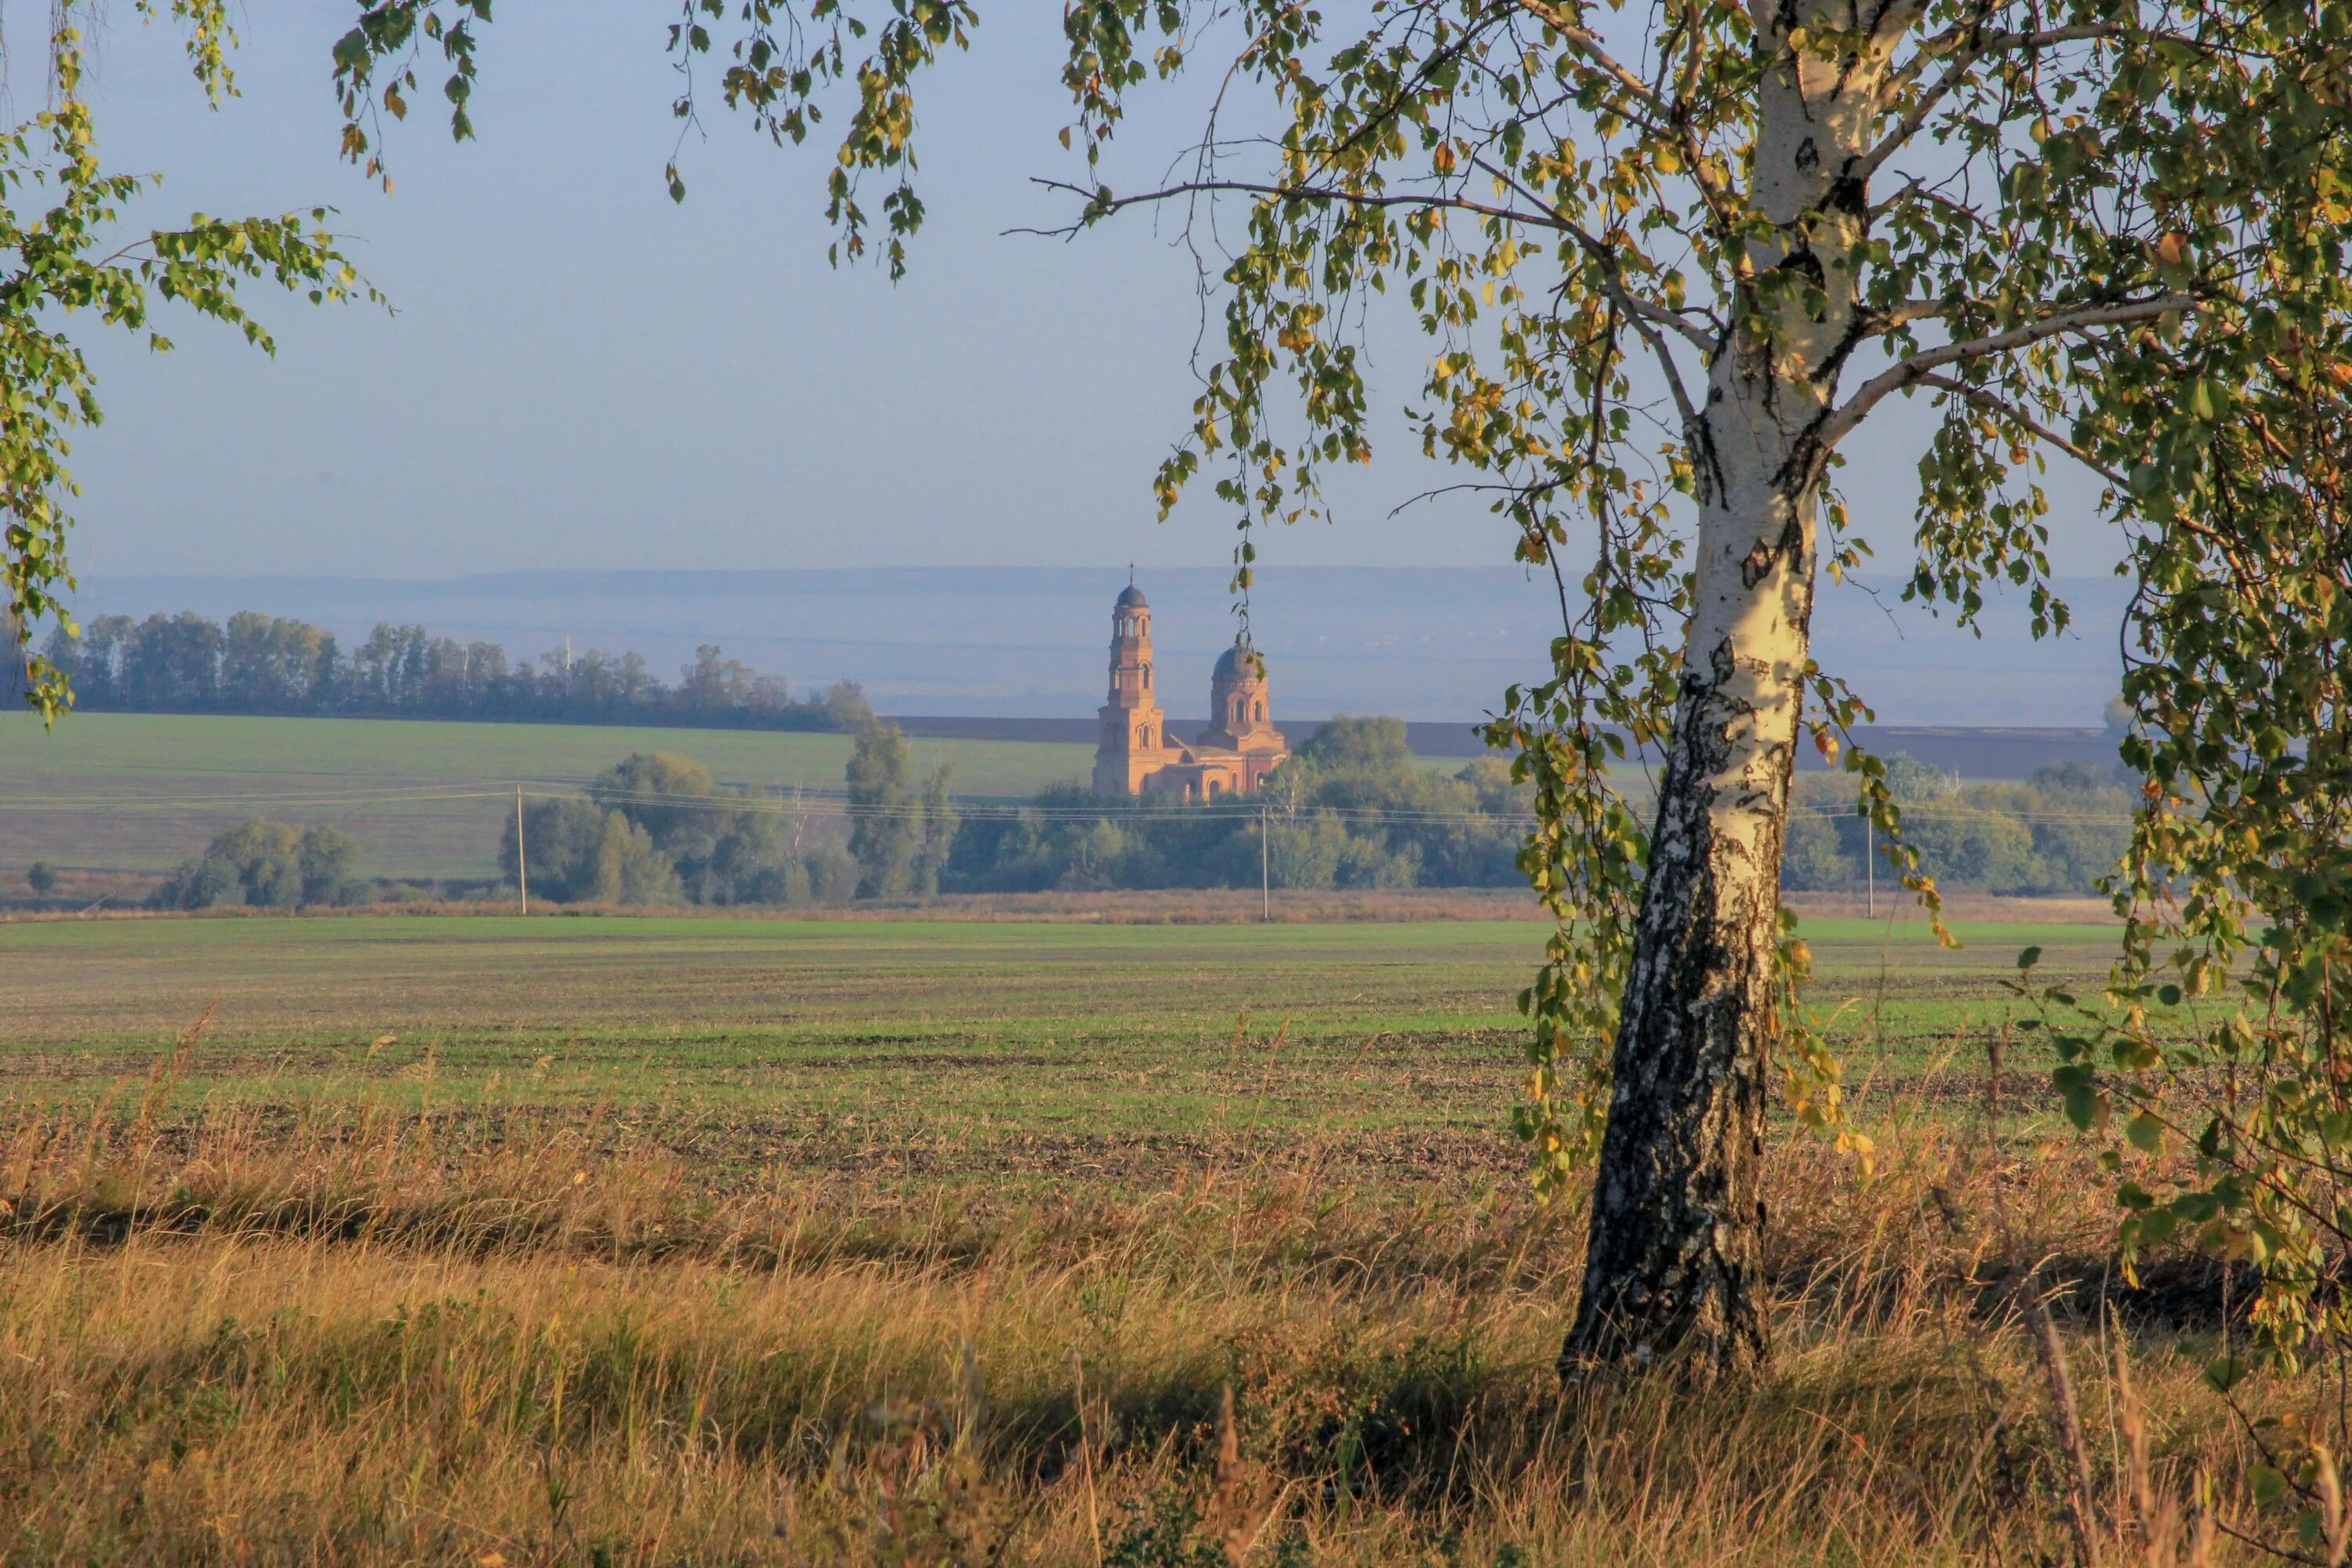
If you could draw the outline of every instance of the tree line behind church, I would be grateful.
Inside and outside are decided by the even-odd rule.
[[[1401,719],[1339,716],[1323,723],[1248,796],[1201,806],[1158,795],[1108,801],[1075,784],[1048,789],[1020,813],[975,816],[961,825],[941,879],[943,890],[972,892],[1190,889],[1256,886],[1263,871],[1273,887],[1291,889],[1520,886],[1525,882],[1517,860],[1532,817],[1528,799],[1500,758],[1481,758],[1450,773],[1433,773],[1414,762]]]
[[[71,679],[77,708],[100,711],[355,716],[688,725],[793,731],[853,731],[872,720],[871,709],[854,682],[793,695],[783,677],[755,669],[706,644],[673,684],[663,680],[636,652],[551,650],[536,658],[515,658],[499,644],[435,635],[423,626],[378,624],[365,640],[345,649],[332,633],[310,623],[246,611],[219,625],[197,614],[95,616],[74,638],[59,629],[47,640],[45,656]]]
[[[1400,720],[1341,718],[1326,722],[1250,796],[1208,805],[1097,795],[1075,784],[1049,787],[1022,807],[958,802],[948,765],[919,772],[897,725],[864,721],[845,772],[844,800],[814,800],[720,783],[703,763],[673,753],[634,753],[602,772],[582,794],[529,798],[521,825],[530,899],[562,904],[793,907],[936,895],[1255,887],[1262,872],[1274,888],[1291,889],[1517,887],[1530,806],[1498,758],[1441,773],[1413,760]],[[1913,836],[1969,887],[2009,893],[2084,893],[2121,852],[2123,785],[2078,767],[2048,769],[2021,784],[1969,784],[1898,754],[1889,764]],[[225,832],[165,881],[153,900],[163,908],[301,907],[435,896],[429,889],[368,879],[353,839],[328,826],[295,827],[257,819]],[[1803,786],[1784,880],[1791,889],[1856,889],[1864,876],[1859,823],[1823,813]],[[502,901],[517,895],[517,824],[509,815],[499,833],[495,879],[447,886],[439,896]]]
[[[1294,889],[1513,886],[1528,810],[1500,761],[1484,758],[1446,777],[1415,765],[1400,720],[1340,718],[1326,724],[1245,803],[1220,807],[1099,798],[1076,784],[1050,787],[1019,810],[960,808],[947,765],[919,773],[898,727],[876,721],[863,725],[845,773],[847,834],[835,807],[718,783],[704,765],[677,754],[635,754],[606,770],[581,795],[528,801],[520,826],[530,894],[536,900],[617,904],[794,905],[955,893],[1255,887],[1263,869],[1275,887]],[[517,863],[517,826],[509,820],[499,834],[499,861],[510,886]]]

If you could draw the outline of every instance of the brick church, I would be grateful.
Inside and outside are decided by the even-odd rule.
[[[1165,796],[1198,803],[1249,793],[1288,755],[1286,740],[1271,723],[1264,658],[1244,639],[1222,654],[1212,675],[1210,726],[1190,743],[1176,741],[1166,733],[1166,716],[1156,701],[1149,605],[1144,595],[1130,583],[1114,603],[1108,700],[1100,710],[1101,731],[1093,780],[1097,794]]]

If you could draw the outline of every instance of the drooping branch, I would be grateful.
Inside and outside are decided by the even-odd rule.
[[[1559,7],[1547,0],[1517,0],[1517,5],[1575,49],[1591,66],[1633,95],[1663,122],[1675,120],[1676,107],[1611,54],[1596,35],[1572,22]]]
[[[2065,453],[2112,483],[2128,489],[2128,478],[2007,400],[1987,390],[1938,373],[1927,373],[1919,377],[1916,384],[1933,386],[1962,397],[1972,405],[2009,420],[2043,442]]]
[[[1942,101],[1962,84],[1978,65],[1993,54],[2043,48],[2068,42],[2119,37],[2125,29],[2115,24],[2088,24],[2080,26],[1981,36],[1954,55],[1941,75],[1922,92],[1908,112],[1867,153],[1847,163],[1844,173],[1848,181],[1866,183],[1878,169],[1919,134]],[[1931,46],[1923,49],[1918,59],[1889,85],[1895,90],[1916,79],[1918,71],[1942,53]]]
[[[2169,313],[2198,310],[2201,301],[2194,295],[2173,293],[2147,300],[2067,310],[2010,331],[1921,351],[1866,381],[1846,403],[1828,415],[1817,431],[1818,445],[1825,451],[1853,428],[1886,395],[1917,383],[1936,369],[2013,351],[2066,333],[2153,320]]]
[[[1084,198],[1088,204],[1087,214],[1075,223],[1050,229],[1019,228],[1006,231],[1064,237],[1073,236],[1087,224],[1126,208],[1202,194],[1242,194],[1274,199],[1371,207],[1465,211],[1500,221],[1524,224],[1564,234],[1606,269],[1612,297],[1632,314],[1647,322],[1670,328],[1705,353],[1713,353],[1716,342],[1696,324],[1658,302],[1640,297],[1624,286],[1612,247],[1556,214],[1503,206],[1462,196],[1416,193],[1356,193],[1327,186],[1229,180],[1186,181],[1153,191],[1123,196],[1108,196],[1068,182],[1036,177],[1032,184]],[[1496,173],[1482,162],[1477,166]]]
[[[1625,285],[1617,248],[1578,226],[1562,223],[1559,230],[1573,238],[1591,259],[1601,267],[1612,297],[1632,315],[1643,321],[1669,328],[1688,341],[1704,354],[1713,354],[1717,341],[1685,316],[1664,305],[1635,296]],[[1540,202],[1540,195],[1527,188],[1513,174],[1484,158],[1473,158],[1472,165],[1530,202]]]
[[[1427,193],[1353,192],[1328,186],[1296,184],[1275,184],[1227,179],[1185,181],[1144,193],[1115,196],[1063,180],[1032,177],[1032,184],[1081,197],[1087,205],[1085,214],[1074,223],[1053,228],[1016,227],[1004,232],[1070,238],[1090,223],[1127,208],[1202,195],[1239,194],[1275,199],[1369,207],[1465,211],[1482,216],[1580,236],[1575,226],[1549,212],[1515,209],[1463,196]]]
[[[1643,308],[1643,304],[1623,291],[1622,282],[1612,274],[1606,282],[1612,300],[1631,315],[1633,326],[1652,350],[1667,382],[1687,439],[1697,439],[1700,418],[1697,408],[1689,395],[1669,347]],[[1678,319],[1669,319],[1679,324]]]

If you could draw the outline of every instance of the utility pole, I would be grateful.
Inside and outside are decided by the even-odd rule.
[[[518,863],[517,867],[520,909],[520,914],[528,915],[527,857],[524,835],[523,787],[518,784],[516,794],[516,816]]]
[[[1262,916],[1262,923],[1270,923],[1270,860],[1267,810],[1262,804],[1260,812]]]
[[[1868,918],[1875,919],[1874,882],[1874,822],[1865,812],[1865,863],[1866,883],[1866,911]]]

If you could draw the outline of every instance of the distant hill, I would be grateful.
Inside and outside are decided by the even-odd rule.
[[[669,675],[704,641],[803,686],[856,679],[882,710],[943,717],[1087,719],[1100,698],[1109,604],[1127,574],[1096,568],[917,568],[724,573],[541,571],[414,580],[282,577],[90,576],[75,600],[78,615],[197,611],[218,619],[247,608],[317,622],[351,639],[380,621],[423,624],[439,634],[496,641],[524,656],[562,646],[639,652]],[[1552,584],[1508,567],[1404,569],[1282,567],[1263,570],[1251,605],[1256,640],[1268,658],[1278,721],[1381,711],[1460,729],[1497,702],[1507,685],[1542,675],[1559,612]],[[2054,643],[2031,641],[2019,606],[1996,604],[1982,637],[1957,632],[1879,585],[1826,586],[1815,620],[1817,654],[1825,668],[1847,676],[1890,725],[2093,727],[2116,683],[2124,585],[2104,578],[2061,583],[2077,615],[2077,632]],[[1139,573],[1152,603],[1162,685],[1176,710],[1205,710],[1210,666],[1236,627],[1223,568]]]

